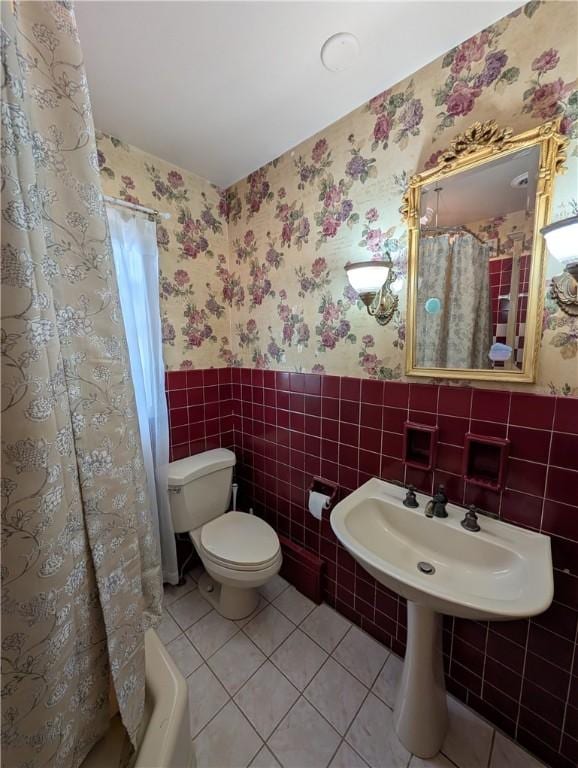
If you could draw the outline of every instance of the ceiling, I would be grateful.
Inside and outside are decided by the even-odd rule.
[[[436,187],[439,191],[438,224],[442,226],[453,226],[467,224],[527,209],[533,210],[535,206],[539,157],[540,153],[539,147],[532,147],[509,154],[467,171],[446,178],[423,189],[421,199],[421,214],[429,207],[435,212],[437,205]],[[524,173],[528,173],[528,184],[522,188],[511,186],[512,180]]]
[[[450,2],[393,1],[389,2],[202,2],[81,0],[75,7],[97,128],[222,186],[228,186],[312,135],[520,5],[519,0],[457,0]],[[320,49],[326,38],[338,32],[352,32],[359,40],[361,51],[350,70],[330,73],[320,62]]]

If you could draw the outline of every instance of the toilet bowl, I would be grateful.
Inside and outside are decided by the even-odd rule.
[[[258,589],[279,572],[282,562],[282,555],[278,536],[271,526],[254,515],[238,511],[226,512],[231,496],[232,470],[235,463],[235,454],[227,449],[217,449],[171,463],[169,467],[169,486],[174,532],[188,531],[196,551],[206,571],[198,582],[199,590],[220,614],[229,619],[236,620],[244,618],[254,612],[259,600]]]
[[[259,599],[258,589],[278,573],[282,563],[282,556],[278,538],[274,530],[267,523],[255,516],[240,511],[230,511],[190,533],[191,538],[206,572],[200,579],[198,585],[204,597],[224,616],[230,619],[241,619],[251,614],[257,606]]]

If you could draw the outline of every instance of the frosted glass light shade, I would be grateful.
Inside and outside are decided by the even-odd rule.
[[[377,293],[381,288],[389,275],[390,263],[383,261],[366,261],[346,265],[345,268],[349,282],[356,292],[360,294],[369,293]]]
[[[541,229],[541,232],[545,239],[549,251],[563,266],[578,262],[578,215],[551,224]]]

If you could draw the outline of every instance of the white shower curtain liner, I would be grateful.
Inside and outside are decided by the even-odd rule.
[[[164,581],[176,585],[179,579],[175,541],[169,506],[168,491],[169,430],[165,390],[159,298],[158,255],[156,236],[156,224],[146,216],[108,206],[107,210],[122,310],[129,351],[131,370],[136,399],[143,454],[153,515],[156,521]]]

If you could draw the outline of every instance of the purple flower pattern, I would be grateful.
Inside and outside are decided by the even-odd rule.
[[[153,184],[152,196],[158,200],[166,200],[172,203],[179,203],[188,202],[190,198],[188,189],[184,185],[184,180],[182,174],[176,170],[170,170],[166,175],[166,182],[162,177],[161,171],[155,165],[151,164],[145,163],[145,167]]]
[[[294,270],[299,283],[298,295],[303,298],[308,294],[329,289],[330,283],[330,277],[331,273],[328,267],[325,257],[317,257],[313,262],[308,272],[302,264]]]
[[[512,20],[507,18],[504,22],[493,26],[470,38],[447,53],[442,61],[442,69],[449,70],[445,82],[433,92],[435,106],[444,108],[437,114],[438,124],[436,130],[437,135],[453,125],[457,117],[463,117],[471,113],[478,99],[484,91],[491,86],[495,89],[512,85],[518,78],[521,70],[516,66],[508,66],[508,55],[504,49],[496,49],[501,37]]]
[[[424,112],[421,99],[415,97],[415,89],[413,80],[410,81],[403,91],[387,90],[370,100],[364,109],[376,117],[372,134],[372,152],[380,148],[388,149],[390,138],[403,149],[407,147],[410,136],[418,136]]]

